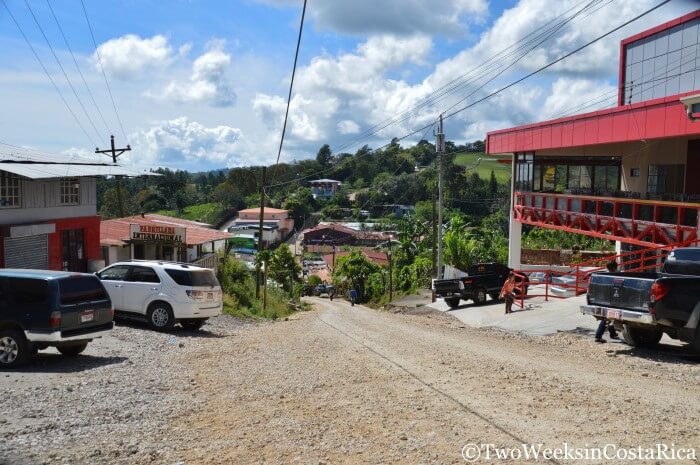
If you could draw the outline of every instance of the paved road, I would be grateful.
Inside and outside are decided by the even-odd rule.
[[[240,333],[235,341],[203,340],[198,358],[187,361],[198,385],[206,387],[206,406],[200,411],[178,419],[171,434],[189,437],[191,446],[174,459],[197,463],[464,463],[460,450],[469,443],[517,447],[524,443],[543,443],[551,447],[563,447],[564,443],[582,448],[613,444],[621,448],[652,447],[661,442],[682,447],[700,446],[700,433],[695,426],[700,419],[700,365],[675,356],[634,350],[620,344],[594,345],[588,340],[569,334],[532,338],[490,329],[469,328],[448,315],[419,308],[423,315],[393,314],[355,307],[342,300],[310,299],[320,310],[299,315],[289,321],[256,326]]]

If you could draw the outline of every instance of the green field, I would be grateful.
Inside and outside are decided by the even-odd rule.
[[[221,217],[222,212],[220,204],[216,203],[206,203],[185,207],[184,213],[180,215],[174,210],[163,210],[156,212],[158,214],[186,219],[189,220],[212,224],[216,223]]]
[[[493,170],[499,183],[508,183],[510,179],[511,169],[510,163],[506,164],[500,163],[496,161],[497,157],[488,156],[481,152],[470,152],[466,153],[460,153],[455,155],[454,164],[459,166],[472,167],[476,165],[479,158],[483,158],[476,169],[476,171],[481,178],[487,180],[490,178],[490,173]]]

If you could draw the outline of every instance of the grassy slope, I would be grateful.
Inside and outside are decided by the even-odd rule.
[[[460,153],[456,155],[454,161],[455,165],[467,167],[473,167],[477,162],[478,158],[483,158],[476,171],[481,178],[486,180],[490,179],[490,174],[493,169],[497,179],[501,183],[505,183],[509,182],[511,165],[496,162],[496,157],[491,157],[480,152],[468,153]],[[494,160],[492,161],[485,161],[487,160]]]
[[[162,210],[157,212],[158,214],[176,217],[180,217],[184,219],[212,224],[216,222],[219,218],[221,213],[220,205],[217,203],[207,203],[203,204],[195,205],[185,207],[183,215],[178,215],[175,210]]]

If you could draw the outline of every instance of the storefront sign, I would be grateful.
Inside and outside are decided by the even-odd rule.
[[[130,239],[134,241],[140,241],[155,242],[171,244],[181,244],[185,243],[186,228],[182,227],[162,226],[130,224]]]

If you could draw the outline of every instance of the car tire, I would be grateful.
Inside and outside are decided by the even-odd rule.
[[[473,299],[474,303],[478,305],[482,305],[486,303],[487,297],[487,293],[485,289],[483,288],[480,288],[476,289],[475,294]]]
[[[447,303],[450,308],[454,309],[459,307],[461,299],[460,297],[449,297],[451,298],[446,298],[445,301]]]
[[[165,302],[157,301],[149,305],[147,315],[148,322],[152,329],[163,332],[171,330],[175,323],[174,315],[171,306]]]
[[[63,355],[69,357],[74,357],[78,355],[83,352],[86,348],[89,342],[83,342],[85,343],[66,345],[60,345],[56,347],[59,352]]]
[[[623,324],[622,337],[625,343],[633,347],[650,348],[657,346],[663,334],[663,332],[659,330],[642,328],[631,326],[627,324]]]
[[[31,354],[30,347],[24,335],[19,330],[4,329],[0,331],[0,368],[8,368],[17,367],[27,362]]]
[[[183,329],[190,331],[197,331],[201,329],[205,323],[207,319],[192,319],[190,320],[182,320],[179,322]]]

